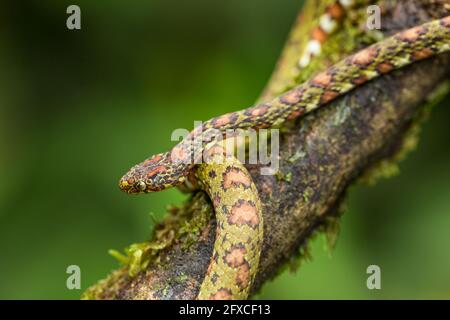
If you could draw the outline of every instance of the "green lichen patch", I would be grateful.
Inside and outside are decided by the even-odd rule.
[[[291,182],[292,178],[292,172],[284,173],[280,171],[277,171],[275,175],[275,176],[278,182],[279,181]]]
[[[306,156],[306,152],[302,150],[297,150],[293,155],[289,157],[287,161],[290,163],[294,163],[298,160],[305,157]]]
[[[116,296],[118,291],[126,282],[128,278],[127,272],[126,268],[121,268],[115,271],[114,271],[106,278],[97,282],[96,284],[88,288],[81,296],[81,300],[99,300],[114,299]]]

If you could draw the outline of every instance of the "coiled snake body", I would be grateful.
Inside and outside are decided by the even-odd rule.
[[[217,231],[213,254],[209,267],[200,289],[198,299],[243,299],[247,296],[257,269],[262,240],[262,220],[261,205],[251,178],[245,167],[232,157],[223,156],[224,150],[212,139],[217,129],[224,135],[227,129],[266,128],[278,126],[289,120],[295,119],[320,107],[372,79],[415,62],[450,50],[450,16],[403,31],[364,49],[321,72],[309,80],[269,102],[258,104],[247,109],[230,113],[211,119],[195,129],[169,152],[158,154],[133,167],[122,178],[119,183],[121,189],[130,194],[154,192],[182,184],[193,172],[201,187],[209,194],[214,206],[217,222]],[[201,158],[206,155],[214,160],[221,155],[222,164],[201,163]]]

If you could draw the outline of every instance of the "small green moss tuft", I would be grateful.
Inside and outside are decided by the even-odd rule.
[[[302,150],[298,150],[290,157],[289,157],[287,161],[290,163],[294,163],[298,160],[305,157],[307,153]]]

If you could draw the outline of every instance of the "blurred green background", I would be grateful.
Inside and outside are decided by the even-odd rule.
[[[174,128],[192,128],[193,122],[251,105],[267,81],[300,5],[300,1],[284,0],[246,0],[212,1],[208,0],[94,1],[75,1],[82,9],[82,31],[66,30],[66,9],[73,1],[36,1],[2,1],[0,5],[0,166],[2,175],[0,185],[0,299],[26,299],[39,298],[78,299],[82,291],[117,267],[119,263],[106,253],[109,248],[122,249],[129,244],[146,240],[152,228],[151,211],[160,218],[167,204],[179,204],[185,197],[175,190],[139,197],[126,196],[117,189],[117,180],[131,165],[154,153],[167,150],[171,146],[170,135]],[[425,124],[419,148],[401,164],[401,175],[369,187],[358,186],[351,189],[347,211],[342,220],[342,232],[331,258],[325,250],[322,236],[315,239],[312,246],[313,261],[305,264],[296,274],[286,272],[264,286],[258,298],[450,298],[450,149],[448,144],[450,111],[448,98],[433,111],[431,119]],[[382,272],[382,290],[369,291],[366,287],[366,267],[372,264],[380,265]],[[72,264],[80,265],[82,274],[82,290],[67,290],[66,285],[66,267]]]

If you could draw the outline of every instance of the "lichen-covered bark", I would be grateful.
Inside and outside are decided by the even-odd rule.
[[[403,149],[403,138],[415,122],[417,115],[429,101],[430,94],[447,80],[450,70],[450,55],[443,55],[414,65],[378,79],[348,94],[318,111],[289,126],[284,134],[280,148],[280,174],[275,176],[260,176],[258,166],[249,167],[259,191],[264,208],[265,236],[260,265],[253,291],[258,290],[266,280],[276,275],[282,265],[298,255],[312,233],[332,224],[339,212],[339,205],[347,189],[355,180],[385,159],[392,158]],[[206,196],[200,191],[180,209],[173,209],[173,213],[182,217],[175,224],[163,223],[157,231],[164,235],[158,241],[165,243],[142,272],[131,278],[126,266],[86,292],[85,298],[110,299],[191,299],[195,298],[207,267],[213,247],[215,228],[212,209]],[[388,34],[450,13],[449,1],[438,0],[400,1],[380,1],[383,11],[383,33]],[[195,241],[185,233],[174,231],[187,226],[194,229]],[[192,219],[199,222],[194,225],[188,223]]]

